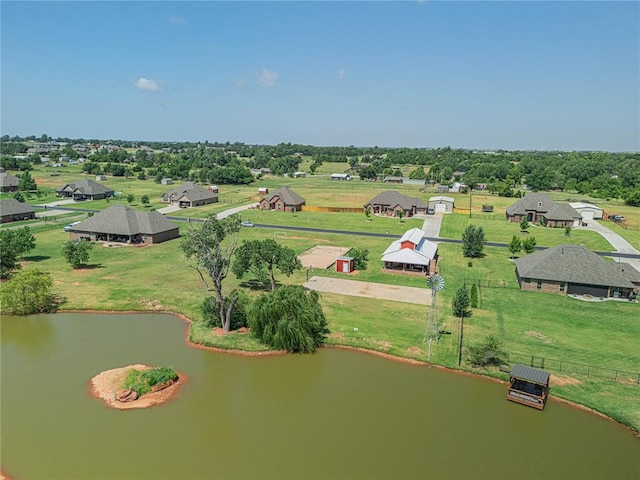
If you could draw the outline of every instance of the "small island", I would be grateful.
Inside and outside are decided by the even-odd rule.
[[[169,367],[161,367],[155,368],[140,364],[136,364],[104,371],[93,377],[90,382],[92,395],[103,400],[110,407],[118,409],[132,409],[147,408],[165,403],[174,397],[180,388],[186,381],[186,376],[177,373]]]

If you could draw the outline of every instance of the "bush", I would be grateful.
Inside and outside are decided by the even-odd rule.
[[[484,340],[477,344],[469,346],[467,349],[467,358],[470,364],[475,367],[484,367],[490,365],[500,365],[506,363],[506,353],[502,348],[502,342],[496,337],[492,335],[487,335]]]
[[[354,248],[350,251],[349,255],[354,258],[354,270],[366,270],[367,266],[369,250],[364,248]]]
[[[10,280],[2,284],[0,288],[0,301],[2,314],[23,315],[52,312],[57,309],[56,297],[53,293],[53,280],[49,274],[34,269],[25,271],[17,274]]]
[[[140,396],[151,391],[155,385],[161,385],[178,379],[178,376],[172,368],[164,366],[143,371],[132,369],[128,370],[126,379],[122,388],[128,388],[135,391]]]
[[[473,309],[478,307],[478,292],[477,285],[473,283],[471,288],[470,295],[470,305]]]

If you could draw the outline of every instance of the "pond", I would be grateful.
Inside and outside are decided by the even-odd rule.
[[[455,478],[637,478],[640,473],[640,441],[629,431],[607,420],[550,400],[543,412],[507,401],[505,385],[427,367],[404,364],[353,351],[325,349],[313,355],[245,357],[191,348],[184,342],[185,324],[174,316],[161,314],[127,315],[61,314],[24,317],[2,317],[1,450],[2,471],[17,479],[164,478]],[[170,366],[190,377],[176,398],[165,405],[144,410],[113,410],[89,394],[88,381],[100,371],[136,363]]]

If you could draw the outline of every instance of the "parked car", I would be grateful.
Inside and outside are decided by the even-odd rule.
[[[609,218],[610,219],[615,222],[623,222],[625,221],[625,217],[620,215],[610,215]]]
[[[80,221],[76,221],[76,222],[71,223],[65,226],[63,229],[65,232],[69,232],[73,226],[77,225],[77,224],[81,223]]]
[[[254,227],[254,224],[249,221],[250,220],[246,220],[241,222],[241,226],[246,227]]]

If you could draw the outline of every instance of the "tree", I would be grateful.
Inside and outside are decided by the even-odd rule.
[[[403,211],[402,209],[397,211],[397,215],[400,220],[401,222],[405,214],[404,209]]]
[[[126,195],[126,200],[129,205],[135,201],[135,195],[131,193],[130,193]]]
[[[150,200],[149,195],[146,194],[141,196],[141,201],[143,205],[147,206],[150,202]]]
[[[63,243],[62,249],[62,253],[67,262],[75,269],[76,269],[89,261],[91,251],[94,247],[94,243],[86,240],[72,240]]]
[[[18,185],[18,190],[23,191],[28,191],[37,190],[37,187],[36,183],[31,176],[31,174],[29,171],[25,171],[20,175]]]
[[[366,270],[367,266],[369,250],[364,248],[353,248],[349,253],[354,260],[354,270]]]
[[[282,349],[292,352],[308,353],[313,352],[322,344],[328,331],[326,319],[319,301],[319,293],[313,290],[307,291],[300,285],[287,285],[267,294],[263,294],[255,300],[249,316],[249,324],[254,335],[264,343],[275,349]]]
[[[227,277],[231,263],[231,258],[237,247],[237,242],[233,234],[239,232],[241,220],[237,214],[231,215],[223,219],[217,219],[216,214],[212,214],[201,224],[195,225],[186,232],[182,238],[180,246],[184,253],[187,265],[197,271],[207,291],[214,289],[216,296],[216,308],[224,333],[229,332],[232,312],[238,299],[238,295],[231,295],[228,299],[223,296],[223,281]],[[205,275],[212,280],[212,288],[207,281]]]
[[[505,363],[506,355],[502,347],[502,342],[496,337],[492,335],[487,335],[484,340],[477,344],[469,346],[467,350],[469,363],[475,367],[484,367],[488,365],[500,365]]]
[[[34,269],[25,271],[17,274],[10,280],[1,285],[0,295],[2,308],[2,313],[16,315],[25,315],[37,313],[51,312],[56,310],[57,306],[56,298],[53,292],[53,281],[49,274]]]
[[[27,253],[35,248],[35,237],[32,235],[28,225],[20,229],[0,230],[0,279],[8,279],[14,271],[20,268],[19,260]]]
[[[470,306],[473,308],[478,308],[478,289],[476,284],[474,283],[471,288],[470,293]]]
[[[483,227],[477,227],[474,225],[468,225],[465,230],[462,237],[463,243],[463,255],[467,257],[476,258],[483,256],[484,245],[486,241]]]
[[[515,258],[515,255],[522,250],[522,242],[518,236],[517,235],[513,235],[512,239],[509,245],[509,251],[511,252],[512,256],[511,258]]]
[[[26,199],[25,199],[24,195],[21,191],[17,191],[12,194],[13,198],[18,201],[24,203]]]
[[[452,308],[454,316],[461,317],[468,316],[469,313],[468,308],[470,305],[470,293],[468,288],[463,285],[456,290],[454,297],[452,301]]]
[[[369,206],[367,206],[364,211],[367,221],[370,221],[371,219],[371,207]]]
[[[247,294],[240,290],[233,290],[229,296],[233,297],[237,296],[237,300],[231,315],[230,325],[230,329],[233,330],[248,326],[248,315],[252,304],[252,300]],[[212,296],[208,296],[201,305],[201,309],[205,323],[208,327],[223,327],[218,310],[216,306],[216,299]]]
[[[524,251],[528,254],[532,253],[535,249],[536,243],[537,243],[535,237],[528,237],[522,241],[522,247]]]
[[[568,224],[565,228],[565,236],[569,236],[571,235],[572,227],[569,225]]]
[[[520,223],[520,230],[524,232],[525,231],[527,231],[529,227],[529,223],[526,217],[523,217],[523,218]]]
[[[252,271],[258,274],[261,269],[266,269],[269,276],[272,291],[276,289],[276,283],[274,273],[274,268],[289,277],[294,271],[302,268],[302,264],[296,255],[294,250],[280,245],[272,239],[266,239],[264,240],[244,241],[238,248],[235,253],[235,260],[232,266],[232,271],[238,278],[242,278],[246,272]]]

